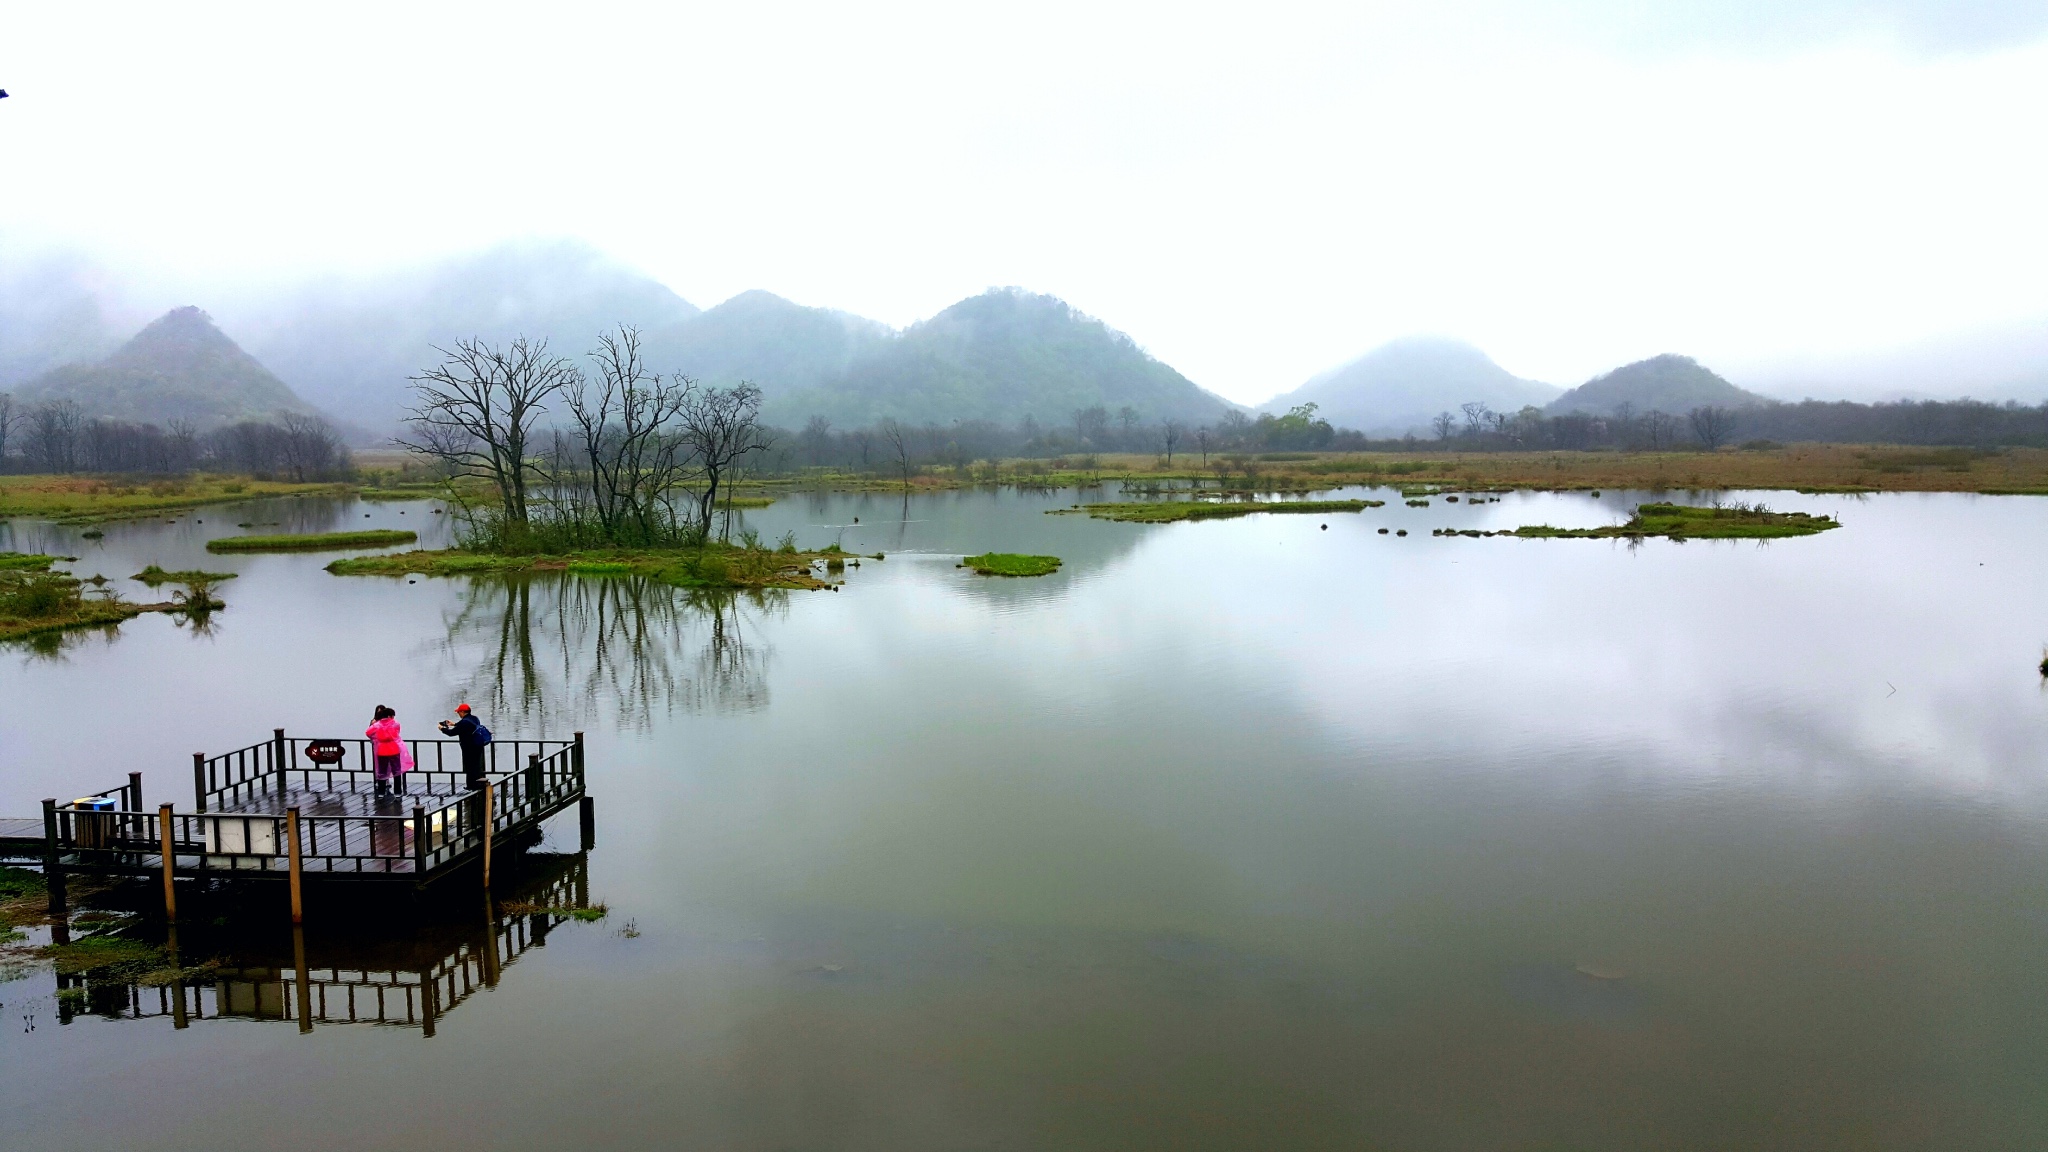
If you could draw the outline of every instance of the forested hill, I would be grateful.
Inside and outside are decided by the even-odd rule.
[[[1748,408],[1770,403],[1766,398],[1737,387],[1689,357],[1667,354],[1622,366],[1565,393],[1547,407],[1551,413],[1584,412],[1607,416],[1625,404],[1640,413],[1656,410],[1679,416],[1701,407]]]
[[[1046,424],[1070,424],[1077,410],[1134,408],[1146,423],[1169,419],[1207,423],[1233,407],[1143,351],[1129,337],[1051,297],[1006,287],[964,300],[859,355],[844,371],[807,390],[767,392],[770,418],[791,425],[816,414],[844,427],[890,418],[916,423],[985,420],[1014,423],[1028,416]]]
[[[1397,436],[1426,429],[1439,412],[1458,413],[1464,404],[1478,401],[1499,412],[1514,412],[1526,405],[1542,406],[1559,396],[1560,388],[1512,375],[1474,346],[1456,340],[1428,337],[1411,337],[1392,341],[1346,364],[1316,376],[1297,389],[1263,404],[1262,409],[1279,415],[1303,403],[1316,403],[1318,416],[1338,426],[1352,428],[1375,435]]]
[[[22,386],[16,394],[26,404],[65,399],[76,403],[84,416],[164,425],[184,420],[203,430],[245,419],[270,419],[283,412],[314,413],[314,408],[217,328],[207,314],[194,306],[175,309],[153,322],[100,363],[60,366]]]
[[[799,425],[810,414],[789,409],[788,400],[840,377],[858,358],[889,343],[895,334],[881,323],[842,312],[798,305],[766,291],[748,291],[687,319],[643,332],[643,349],[648,364],[657,371],[682,373],[712,386],[727,386],[745,379],[762,387],[771,421],[791,426]]]

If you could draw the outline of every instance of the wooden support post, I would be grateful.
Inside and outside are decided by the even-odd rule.
[[[422,806],[415,805],[412,819],[415,879],[416,883],[424,881],[427,869],[426,859],[430,849],[430,830],[427,823],[425,811]]]
[[[594,798],[586,794],[579,799],[580,848],[587,853],[594,848],[596,839],[594,809]]]
[[[292,934],[293,938],[298,1021],[299,1033],[310,1033],[313,1028],[309,975],[303,930],[298,924],[295,918]]]
[[[525,804],[530,810],[538,807],[543,796],[542,773],[540,765],[541,755],[536,752],[529,755],[525,780]]]
[[[296,806],[290,806],[286,812],[286,826],[288,841],[289,880],[291,921],[295,927],[302,923],[302,851],[300,833],[300,809]],[[303,958],[301,957],[301,978],[303,981]]]
[[[176,924],[176,912],[174,879],[175,862],[173,830],[173,807],[169,804],[162,804],[159,809],[159,815],[166,922]]]
[[[486,987],[496,987],[500,977],[500,961],[498,934],[498,923],[490,897],[487,892],[484,903],[485,919],[485,950],[483,954],[483,976]]]
[[[285,729],[276,727],[273,731],[272,759],[273,767],[278,775],[278,790],[280,797],[288,793],[287,781],[290,764],[286,750]]]
[[[425,1038],[432,1038],[435,1034],[435,1023],[438,1012],[438,988],[435,975],[431,969],[422,969],[419,973],[420,980],[421,1002],[420,1009],[423,1033]]]
[[[494,784],[487,780],[484,785],[482,827],[483,842],[482,853],[482,872],[483,886],[487,891],[490,887],[491,869],[494,793]]]
[[[124,791],[122,807],[124,813],[139,813],[143,811],[141,772],[132,770],[128,775],[129,783]],[[118,818],[120,822],[119,838],[124,841],[131,841],[139,838],[140,822],[139,817],[124,815]]]
[[[48,900],[48,913],[61,921],[67,913],[66,887],[60,858],[59,819],[55,798],[45,798],[43,802],[45,832],[44,871]]]
[[[574,744],[572,758],[576,787],[579,792],[584,788],[585,782],[584,757],[584,733],[577,730],[574,734]]]
[[[182,980],[174,980],[169,989],[173,997],[173,1011],[174,1029],[183,1029],[189,1027],[189,1021],[186,1002],[186,986]],[[174,923],[167,926],[166,941],[166,950],[168,966],[175,970],[182,967],[177,929]]]
[[[206,773],[205,756],[203,752],[194,752],[193,759],[195,802],[195,810],[202,814],[207,811],[206,798]]]

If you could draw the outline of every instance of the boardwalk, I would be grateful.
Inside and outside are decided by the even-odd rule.
[[[193,755],[193,811],[179,812],[168,804],[145,810],[140,773],[131,774],[128,783],[65,805],[49,799],[36,831],[39,856],[56,879],[67,873],[153,875],[164,873],[168,854],[171,875],[226,879],[285,876],[292,867],[294,834],[301,873],[306,879],[429,882],[485,855],[487,847],[530,838],[545,820],[575,803],[583,808],[586,840],[590,835],[581,733],[571,740],[507,740],[487,746],[483,771],[473,778],[462,772],[459,746],[448,740],[410,741],[417,769],[406,775],[403,795],[377,797],[367,740],[289,738],[279,729],[267,740],[217,756]],[[10,820],[0,827],[17,851],[26,843],[24,821]],[[61,901],[61,885],[52,884],[53,904]]]

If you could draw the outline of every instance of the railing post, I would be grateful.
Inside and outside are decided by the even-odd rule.
[[[206,758],[204,752],[194,752],[193,757],[195,800],[196,811],[203,814],[207,811],[206,796]]]
[[[45,833],[44,872],[48,898],[48,912],[53,917],[62,918],[67,910],[65,884],[59,856],[60,851],[58,818],[55,798],[46,798],[43,802]]]
[[[484,889],[488,890],[490,886],[490,878],[492,845],[494,786],[492,782],[488,780],[484,783],[482,829],[483,838],[482,859],[482,876]]]
[[[128,773],[129,779],[128,791],[129,795],[129,803],[123,806],[132,811],[142,811],[142,789],[141,785],[142,773],[138,771],[132,771]]]
[[[166,921],[175,925],[176,919],[175,889],[173,880],[175,860],[172,825],[174,808],[169,804],[162,804],[159,809],[160,830]]]
[[[585,776],[584,753],[584,732],[576,731],[574,735],[572,762],[577,788],[580,792],[584,788]]]
[[[285,731],[282,727],[273,729],[272,755],[273,767],[279,776],[278,791],[281,797],[287,794],[287,774],[290,764],[286,751]]]
[[[286,809],[286,828],[288,840],[288,858],[291,920],[294,926],[302,924],[302,852],[300,836],[300,810],[296,805]],[[303,964],[301,955],[301,979],[303,982]]]
[[[529,755],[525,779],[526,805],[530,808],[537,807],[543,794],[542,782],[541,759],[540,753],[536,752]]]
[[[415,878],[416,883],[424,880],[426,872],[426,859],[428,851],[430,834],[427,824],[425,811],[422,806],[416,805],[413,811],[413,817]]]

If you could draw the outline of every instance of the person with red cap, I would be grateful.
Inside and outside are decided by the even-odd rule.
[[[455,737],[460,745],[466,784],[473,789],[482,786],[485,774],[485,747],[491,740],[489,730],[476,719],[470,705],[462,703],[456,707],[457,719],[440,721],[439,728],[444,734]]]

